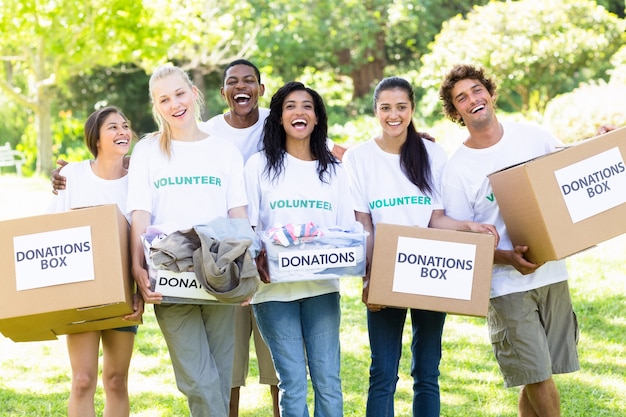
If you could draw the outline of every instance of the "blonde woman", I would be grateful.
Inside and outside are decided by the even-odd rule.
[[[163,66],[156,69],[149,82],[153,114],[160,131],[139,141],[133,151],[130,166],[127,210],[132,214],[131,238],[134,277],[145,302],[155,304],[155,314],[169,350],[178,388],[186,396],[192,417],[228,417],[234,345],[234,306],[209,304],[160,304],[163,296],[150,290],[141,236],[151,224],[175,224],[180,229],[206,224],[217,217],[245,218],[247,201],[244,187],[242,154],[229,142],[206,135],[198,126],[203,97],[184,71],[175,66]]]

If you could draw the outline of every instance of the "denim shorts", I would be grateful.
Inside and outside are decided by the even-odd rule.
[[[137,334],[138,329],[138,325],[131,325],[133,326],[118,327],[120,328],[111,329],[114,330],[124,332],[131,332],[135,334]]]

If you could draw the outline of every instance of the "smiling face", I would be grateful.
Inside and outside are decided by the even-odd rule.
[[[132,133],[128,122],[120,113],[111,113],[106,117],[99,130],[99,138],[97,142],[98,156],[123,156],[127,154],[130,148]]]
[[[300,140],[309,139],[317,123],[317,118],[313,98],[307,91],[301,90],[296,90],[287,95],[282,105],[282,113],[281,122],[285,131],[287,140]]]
[[[198,93],[195,87],[191,87],[180,75],[173,73],[154,82],[152,87],[153,101],[159,115],[173,128],[181,128],[190,123],[195,123],[195,101]]]
[[[382,128],[383,132],[383,138],[398,138],[405,139],[407,134],[408,127],[412,119],[413,111],[414,110],[408,94],[404,89],[398,88],[393,88],[380,91],[375,104],[375,113]]]
[[[254,68],[243,64],[239,64],[233,66],[228,69],[225,75],[223,87],[221,89],[221,94],[228,104],[230,112],[240,117],[245,117],[256,112],[258,115],[258,98],[264,94],[264,85],[260,84],[255,72]]]
[[[469,127],[479,127],[491,123],[495,116],[495,101],[485,86],[477,80],[471,79],[464,79],[457,82],[454,86],[451,91],[452,102],[456,111],[455,117],[462,119],[465,125]]]

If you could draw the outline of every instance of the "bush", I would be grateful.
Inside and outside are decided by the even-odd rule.
[[[598,127],[603,124],[613,124],[619,126],[626,125],[626,79],[619,80],[616,76],[608,83],[601,81],[586,83],[569,93],[563,94],[550,101],[544,114],[544,124],[549,130],[566,143],[570,143],[594,136]]]
[[[380,130],[380,126],[376,118],[372,116],[361,115],[346,121],[344,118],[343,123],[336,123],[329,126],[329,135],[334,141],[343,145],[344,146],[352,146],[358,143],[363,142],[373,137],[378,134]]]
[[[61,158],[69,162],[79,161],[93,157],[84,143],[83,134],[83,127],[84,121],[75,117],[71,111],[62,111],[52,118],[52,153],[54,160]],[[34,124],[30,123],[25,129],[19,144],[16,148],[23,152],[26,158],[26,163],[23,169],[24,174],[28,176],[34,174],[36,165],[37,151],[37,146],[36,133]]]
[[[9,142],[13,149],[17,149],[21,137],[32,118],[32,111],[24,106],[17,103],[0,94],[0,120],[3,120],[0,124],[0,144],[4,144],[5,142]]]

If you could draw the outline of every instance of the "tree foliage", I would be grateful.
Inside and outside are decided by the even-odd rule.
[[[621,18],[624,18],[626,15],[625,11],[626,7],[626,2],[623,0],[597,0],[598,5],[605,7],[608,11],[615,14]]]
[[[161,52],[158,44],[144,45],[140,40],[153,38],[145,21],[146,17],[141,2],[128,2],[124,0],[94,0],[87,2],[80,0],[49,1],[37,0],[1,0],[0,5],[0,59],[5,63],[0,72],[0,88],[4,93],[34,114],[37,145],[37,172],[49,172],[52,167],[51,111],[54,87],[63,88],[73,75],[86,72],[98,65],[112,65],[124,61],[131,61],[139,56],[147,57]]]
[[[152,118],[148,90],[148,77],[144,70],[132,64],[120,64],[115,66],[101,66],[91,69],[89,73],[82,73],[71,78],[66,91],[58,95],[54,105],[55,113],[71,112],[73,116],[83,121],[95,108],[110,105],[116,106],[121,109],[131,122],[132,127],[139,135],[154,131],[156,126]]]
[[[353,98],[360,98],[370,93],[373,85],[383,77],[388,66],[401,70],[414,67],[440,28],[443,21],[457,14],[470,10],[472,4],[484,4],[487,0],[470,1],[454,0],[441,1],[429,0],[418,2],[403,0],[307,0],[296,3],[284,0],[259,0],[254,2],[262,27],[258,38],[260,58],[265,64],[273,66],[287,79],[296,78],[304,67],[312,67],[351,77],[353,87]]]
[[[295,2],[283,0],[251,0],[255,17],[260,24],[260,31],[257,37],[258,50],[254,57],[260,67],[270,68],[286,80],[291,80],[297,78],[303,68],[308,67],[322,69],[331,67],[333,63],[329,63],[330,52],[333,48],[331,39],[328,37],[332,30],[332,22],[327,19],[329,0],[321,0],[317,2],[306,0]]]
[[[571,142],[594,136],[599,126],[603,124],[612,124],[616,126],[626,126],[626,46],[622,46],[618,52],[612,57],[611,62],[614,67],[611,71],[611,76],[608,82],[601,80],[592,80],[582,84],[570,92],[565,93],[556,97],[548,103],[544,116],[544,123],[560,138],[566,142]]]
[[[565,142],[573,142],[594,136],[599,126],[603,124],[613,124],[617,126],[626,126],[626,84],[624,80],[612,79],[608,83],[603,80],[583,84],[572,91],[558,96],[551,100],[546,109],[544,116],[544,124],[556,135]]]
[[[130,73],[114,70],[121,63],[145,69],[149,72],[157,64],[173,61],[192,73],[196,84],[204,91],[204,77],[233,59],[250,54],[255,47],[256,23],[250,16],[251,10],[247,2],[207,0],[198,2],[186,2],[179,0],[157,0],[150,2],[129,2],[125,0],[61,0],[57,1],[29,0],[18,1],[0,0],[0,26],[3,36],[0,40],[0,58],[5,64],[0,71],[0,89],[9,97],[32,112],[34,116],[37,157],[37,172],[48,173],[52,166],[52,118],[60,118],[52,113],[59,96],[73,94],[68,83],[88,79],[95,68],[109,67],[121,80]],[[91,105],[95,106],[98,101],[111,102],[110,97],[94,101]],[[90,92],[96,96],[100,83]],[[147,103],[147,91],[140,101]]]
[[[206,91],[205,76],[218,72],[230,62],[236,59],[250,57],[258,47],[257,38],[260,28],[260,24],[255,17],[252,3],[233,0],[205,0],[197,1],[175,0],[154,0],[145,3],[152,17],[151,24],[160,29],[158,42],[167,45],[167,51],[155,62],[144,62],[140,65],[150,73],[153,66],[166,62],[173,62],[190,73],[195,84],[202,92]],[[205,111],[204,118],[208,117],[209,112]]]
[[[593,1],[579,0],[523,0],[512,2],[492,2],[485,6],[477,7],[465,17],[458,16],[445,23],[441,32],[431,46],[432,52],[424,57],[420,77],[426,87],[436,90],[445,71],[455,64],[461,62],[480,64],[497,76],[499,83],[499,102],[521,112],[542,112],[549,100],[558,94],[570,90],[580,82],[592,78],[603,78],[610,67],[609,58],[617,50],[624,40],[624,22],[608,12]]]
[[[257,47],[256,39],[259,29],[259,25],[252,16],[253,10],[249,2],[243,2],[232,0],[205,0],[199,1],[171,0],[155,0],[145,3],[152,17],[152,24],[161,29],[159,41],[167,45],[167,53],[159,59],[162,62],[167,60],[181,62],[186,70],[200,68],[204,74],[215,71],[232,60],[244,56],[249,56]]]
[[[33,122],[21,144],[38,150],[37,171],[47,173],[53,161],[51,148],[72,153],[79,140],[66,144],[62,136],[75,134],[77,123],[98,105],[113,104],[120,106],[142,132],[152,128],[147,92],[147,76],[155,65],[171,61],[189,71],[195,83],[208,96],[212,114],[223,107],[219,94],[222,68],[235,58],[248,58],[261,68],[265,82],[271,84],[267,96],[284,80],[303,79],[326,95],[337,121],[371,110],[371,87],[385,75],[402,75],[412,80],[419,89],[427,92],[420,107],[432,115],[438,104],[436,93],[443,73],[454,63],[462,61],[485,65],[497,76],[499,83],[499,103],[504,109],[541,112],[552,98],[594,79],[608,79],[609,71],[617,66],[610,58],[624,39],[624,0],[527,0],[514,1],[464,0],[304,0],[297,2],[282,0],[202,0],[198,1],[166,0],[131,2],[124,0],[0,0],[0,102],[12,102],[3,108],[3,116],[20,105],[21,114],[0,130],[14,137],[27,120]]]
[[[387,55],[390,63],[402,70],[412,69],[419,67],[421,57],[429,52],[429,46],[441,29],[444,22],[458,15],[466,15],[474,6],[487,4],[489,0],[422,0],[418,2],[410,1],[394,1],[390,13],[387,41]]]

